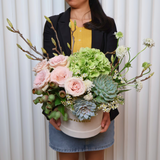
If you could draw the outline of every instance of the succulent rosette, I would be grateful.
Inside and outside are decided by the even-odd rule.
[[[81,121],[83,120],[87,120],[91,119],[92,116],[95,116],[96,108],[96,104],[94,102],[88,101],[81,99],[77,99],[75,102],[74,107],[73,105],[74,109],[72,113]]]
[[[72,53],[74,54],[69,57],[70,63],[69,68],[73,73],[74,76],[77,76],[77,74],[81,76],[84,74],[86,74],[86,79],[92,80],[96,77],[97,77],[102,74],[106,74],[108,75],[110,73],[111,69],[109,60],[105,57],[104,53],[100,52],[100,50],[98,49],[90,48],[86,47],[88,48],[82,48],[78,51],[80,52]]]
[[[94,79],[93,84],[95,85],[92,89],[92,90],[95,94],[96,96],[95,100],[96,102],[101,104],[101,103],[103,104],[104,102],[104,104],[109,102],[114,101],[114,100],[117,96],[118,92],[118,83],[114,82],[111,76],[105,75],[100,75],[100,76]]]

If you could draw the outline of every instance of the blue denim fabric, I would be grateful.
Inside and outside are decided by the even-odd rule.
[[[105,149],[113,145],[114,141],[114,120],[112,120],[110,125],[107,131],[103,133],[99,133],[99,134],[93,137],[85,139],[74,138],[67,135],[62,132],[57,130],[49,123],[49,146],[53,149],[59,152],[71,153],[78,152],[92,151],[101,150]]]

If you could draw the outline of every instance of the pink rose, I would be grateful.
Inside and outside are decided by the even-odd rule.
[[[86,89],[85,85],[81,79],[74,77],[67,79],[64,86],[66,93],[67,93],[73,96],[74,97],[80,96],[80,95],[84,94]]]
[[[36,65],[33,69],[33,71],[37,73],[41,71],[41,70],[48,69],[49,68],[49,64],[46,59],[44,60],[43,60]]]
[[[50,79],[50,73],[48,69],[45,69],[43,70],[39,72],[38,72],[36,76],[33,84],[33,88],[36,89],[45,87],[48,83]]]
[[[58,56],[56,56],[52,58],[49,60],[49,64],[51,68],[55,68],[59,66],[66,66],[68,63],[67,58],[68,60],[68,56],[60,55]]]
[[[59,66],[57,67],[51,72],[50,81],[50,82],[54,82],[58,83],[60,87],[64,87],[64,82],[65,84],[66,79],[72,77],[72,73],[67,67],[63,67]]]

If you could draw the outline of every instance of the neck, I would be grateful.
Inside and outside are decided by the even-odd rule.
[[[76,19],[80,20],[87,19],[91,19],[91,15],[89,3],[87,3],[82,5],[78,8],[71,8],[71,14],[70,12],[71,19]]]

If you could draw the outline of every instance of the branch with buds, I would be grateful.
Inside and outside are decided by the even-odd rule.
[[[56,47],[51,49],[54,50],[60,55],[61,54],[63,54],[62,47],[61,48],[60,44],[57,33],[54,27],[52,22],[51,21],[48,17],[44,16],[47,21],[51,24],[51,28],[55,33],[56,38],[58,43],[59,49],[60,47],[60,52],[58,51],[56,42],[52,37],[51,40],[54,45]]]
[[[29,39],[25,39],[23,35],[22,36],[22,32],[21,34],[20,31],[15,29],[9,19],[7,19],[7,21],[9,25],[10,26],[6,26],[8,30],[14,33],[17,33],[28,45],[31,49],[32,50],[36,53],[42,57],[43,58],[39,58],[35,56],[28,51],[24,50],[18,43],[17,46],[17,47],[21,49],[22,51],[28,53],[26,54],[27,58],[28,58],[32,60],[37,60],[42,61],[44,57],[45,58],[49,59],[49,55],[44,48],[42,48],[42,52],[46,54],[47,56],[47,57],[42,54],[41,53],[37,51],[36,47],[32,45],[31,41]]]

